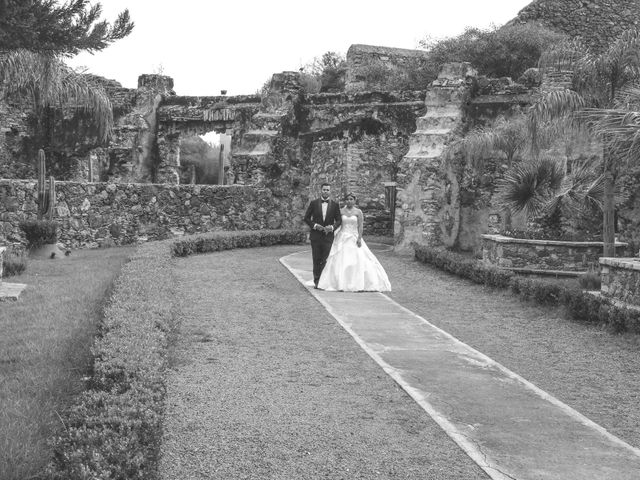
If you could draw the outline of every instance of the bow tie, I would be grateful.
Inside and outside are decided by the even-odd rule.
[[[321,199],[321,203],[328,203],[329,202],[328,198],[327,200]]]

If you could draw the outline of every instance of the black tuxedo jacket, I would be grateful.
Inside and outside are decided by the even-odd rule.
[[[322,202],[320,198],[318,199],[311,201],[306,211],[304,218],[304,222],[311,228],[310,239],[312,242],[318,240],[328,240],[333,241],[333,233],[326,234],[322,231],[314,230],[313,227],[316,223],[323,226],[333,225],[334,231],[341,225],[341,215],[339,203],[329,199],[326,215],[324,220],[322,214]]]

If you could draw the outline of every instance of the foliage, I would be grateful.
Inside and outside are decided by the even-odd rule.
[[[499,28],[484,29],[469,27],[460,35],[436,40],[427,38],[420,41],[420,46],[429,52],[431,62],[438,72],[444,63],[455,62],[470,62],[474,68],[478,69],[479,74],[494,77],[510,77],[517,80],[528,68],[536,66],[543,51],[548,47],[564,39],[563,35],[536,24],[516,24]]]
[[[22,292],[20,301],[3,303],[0,314],[3,331],[0,337],[0,350],[3,360],[0,375],[2,390],[0,397],[0,477],[4,480],[45,479],[44,471],[52,453],[46,442],[57,432],[65,429],[58,414],[70,405],[86,385],[83,380],[88,373],[92,361],[90,349],[103,314],[104,305],[109,299],[113,282],[134,249],[127,247],[109,251],[79,250],[62,263],[36,259],[30,260],[19,281],[32,287]]]
[[[616,136],[611,130],[598,128],[598,120],[606,119],[609,110],[628,86],[640,81],[640,30],[632,29],[625,32],[605,51],[595,55],[582,49],[575,43],[561,43],[547,56],[541,59],[541,67],[548,72],[569,70],[573,72],[571,89],[554,90],[543,95],[531,109],[530,115],[532,136],[534,140],[538,126],[545,123],[558,122],[570,125],[577,123],[586,123],[603,141],[604,148],[602,161],[604,202],[602,227],[605,256],[615,256],[614,243],[615,226],[614,213],[615,208],[614,189],[614,182],[621,159],[620,150],[616,149],[616,141],[610,144],[610,139]],[[637,162],[637,157],[628,154],[625,159],[627,163]],[[587,110],[587,106],[596,110]]]
[[[2,0],[0,4],[0,50],[11,50],[26,49],[31,51],[53,55],[73,56],[81,51],[96,52],[102,50],[115,41],[125,37],[130,34],[134,26],[130,19],[128,9],[121,12],[112,24],[100,19],[102,8],[100,3],[90,4],[89,0],[73,0],[60,4],[54,0]]]
[[[344,54],[327,50],[321,57],[316,57],[310,62],[305,65],[301,68],[302,72],[318,79],[320,83],[320,92],[339,92],[344,90],[346,67],[346,59]]]
[[[186,184],[191,183],[190,172],[194,167],[196,176],[195,181],[199,184],[218,184],[218,170],[220,149],[219,145],[211,145],[198,136],[192,136],[180,140],[180,162],[185,168],[181,174],[181,182]]]
[[[492,287],[507,288],[524,300],[531,301],[545,305],[564,307],[570,317],[577,320],[606,326],[609,330],[615,333],[626,331],[640,334],[640,311],[618,306],[606,297],[594,295],[558,284],[516,275],[512,272],[494,267],[483,265],[476,260],[467,257],[461,254],[443,249],[429,247],[413,243],[415,258],[421,262],[433,265],[443,270],[471,280],[477,283]]]
[[[113,124],[113,117],[111,103],[104,89],[90,76],[81,75],[66,65],[58,57],[35,53],[27,50],[16,50],[0,57],[0,86],[6,96],[17,95],[28,99],[34,109],[40,135],[45,135],[43,123],[50,109],[64,107],[91,114],[97,129],[99,141],[104,142],[109,138]]]
[[[581,288],[585,290],[599,291],[601,287],[601,279],[599,270],[590,269],[589,271],[583,274],[578,278],[578,282]]]
[[[205,253],[236,248],[247,248],[259,246],[266,246],[278,244],[294,244],[303,243],[306,239],[306,234],[304,231],[292,230],[258,230],[256,231],[234,231],[213,232],[205,234],[184,237],[174,242],[172,246],[172,254],[177,257],[183,257],[199,253]]]
[[[437,77],[438,71],[433,68],[431,64],[424,60],[417,60],[408,68],[396,68],[383,62],[373,62],[365,65],[358,68],[357,76],[365,80],[369,88],[374,88],[382,90],[407,90],[426,89],[429,84]]]
[[[159,451],[162,415],[166,390],[163,374],[167,366],[169,348],[175,335],[176,327],[173,313],[174,283],[166,242],[155,242],[141,247],[124,267],[117,281],[93,350],[95,360],[89,389],[82,394],[77,404],[61,416],[66,428],[52,442],[54,454],[48,469],[48,478],[56,479],[91,478],[116,478],[139,479],[153,478]]]
[[[36,248],[46,244],[52,244],[57,242],[57,222],[46,220],[25,220],[20,222],[19,226],[25,235],[29,248]]]
[[[2,277],[4,278],[19,275],[25,271],[27,267],[27,255],[23,252],[16,251],[9,247],[4,254],[3,260]]]
[[[320,77],[312,75],[303,72],[299,74],[299,78],[302,90],[306,94],[315,94],[320,92],[322,87],[322,81]]]
[[[529,144],[529,138],[526,126],[527,118],[519,112],[510,117],[499,116],[492,125],[479,127],[470,131],[467,135],[457,142],[465,156],[469,159],[472,166],[478,170],[482,169],[485,159],[493,153],[498,152],[503,156],[509,166],[515,161],[522,159]]]

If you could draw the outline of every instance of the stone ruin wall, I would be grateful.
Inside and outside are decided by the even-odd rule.
[[[535,0],[530,4],[523,8],[516,17],[508,24],[519,23],[539,23],[549,28],[566,34],[572,38],[581,37],[586,44],[598,50],[604,50],[625,30],[639,25],[640,19],[640,3],[636,0]]]
[[[70,248],[121,245],[168,238],[175,236],[218,230],[242,230],[295,228],[299,223],[301,214],[292,212],[267,190],[244,186],[189,185],[116,183],[56,182],[56,202],[55,219],[59,225],[59,242]],[[18,225],[21,220],[36,218],[37,210],[37,183],[29,180],[0,180],[0,238],[11,244],[24,244],[24,237]]]
[[[372,73],[378,70],[376,77],[384,73],[386,77],[393,75],[406,77],[411,72],[420,71],[425,64],[427,59],[425,51],[378,46],[355,44],[348,49],[346,56],[347,66],[345,80],[345,88],[346,92],[364,91],[385,89],[384,87],[372,80]],[[420,77],[409,80],[404,89],[411,90],[426,90],[430,81],[420,81]]]

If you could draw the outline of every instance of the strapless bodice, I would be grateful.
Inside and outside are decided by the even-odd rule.
[[[342,215],[342,228],[345,233],[351,233],[357,235],[358,233],[358,218],[354,215],[349,216],[345,215]]]

